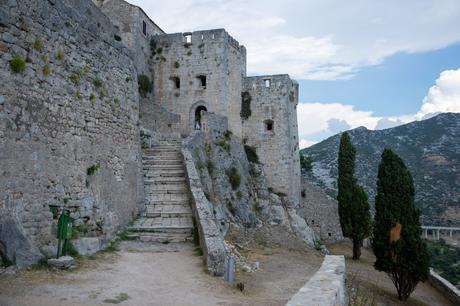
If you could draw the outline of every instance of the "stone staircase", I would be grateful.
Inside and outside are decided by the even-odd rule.
[[[144,188],[146,196],[146,209],[128,230],[130,238],[137,238],[142,241],[163,242],[161,243],[191,241],[193,228],[192,213],[189,200],[189,196],[188,185],[186,181],[180,140],[171,140],[167,141],[161,141],[159,145],[143,151],[143,156]]]

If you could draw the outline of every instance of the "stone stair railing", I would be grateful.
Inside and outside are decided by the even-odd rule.
[[[223,236],[216,223],[211,203],[207,199],[203,191],[200,179],[193,160],[191,153],[187,148],[185,144],[182,147],[182,152],[185,164],[186,176],[190,189],[190,201],[192,208],[193,214],[197,222],[198,232],[199,230],[200,243],[203,253],[207,270],[211,275],[220,276],[224,275],[224,270],[226,253]]]

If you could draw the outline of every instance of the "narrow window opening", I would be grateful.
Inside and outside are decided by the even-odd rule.
[[[171,81],[173,82],[174,86],[175,89],[179,89],[181,84],[180,83],[180,78],[178,77],[171,77]]]
[[[204,34],[201,34],[201,40],[204,40]]]
[[[266,131],[271,132],[273,132],[274,128],[274,124],[273,120],[265,120],[264,122]]]
[[[200,83],[199,83],[202,88],[206,88],[207,84],[207,81],[206,76],[202,75],[200,75],[196,77],[198,78]]]
[[[264,83],[266,88],[269,88],[271,85],[271,80],[269,79],[264,79]]]
[[[147,23],[144,21],[142,21],[142,27],[143,25],[142,31],[144,35],[147,35]]]
[[[331,237],[333,235],[330,233],[328,233],[328,236]]]
[[[191,44],[192,42],[192,34],[184,34],[185,39],[185,43],[187,44]]]
[[[215,37],[215,34],[212,34],[212,38],[214,41]]]
[[[313,219],[311,223],[314,224],[315,221]]]

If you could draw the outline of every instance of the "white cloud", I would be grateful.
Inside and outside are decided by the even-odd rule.
[[[311,79],[330,80],[351,78],[362,67],[381,63],[385,58],[399,52],[413,53],[439,49],[460,41],[460,1],[456,0],[379,0],[357,1],[329,0],[320,1],[290,0],[283,1],[265,0],[196,0],[156,1],[128,0],[140,6],[162,27],[169,33],[202,29],[225,28],[240,42],[248,47],[248,71],[252,74],[288,73],[298,79]]]
[[[428,95],[424,98],[421,110],[417,113],[416,118],[421,119],[433,113],[448,112],[460,112],[460,69],[455,70],[447,70],[441,73],[440,77],[436,80],[436,84],[429,89]]]
[[[355,110],[353,106],[339,103],[300,103],[298,107],[299,132],[300,146],[306,147],[344,130],[361,126],[371,129],[377,130],[390,128],[416,120],[424,120],[443,112],[460,112],[460,69],[455,70],[447,70],[441,73],[434,86],[429,89],[427,96],[423,99],[420,110],[415,114],[387,117],[380,117],[376,116],[370,111]]]

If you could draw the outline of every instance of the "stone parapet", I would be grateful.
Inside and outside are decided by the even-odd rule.
[[[428,278],[428,282],[435,288],[448,298],[454,305],[460,305],[460,290],[448,281],[435,272],[433,269],[430,269],[430,273]]]
[[[322,306],[340,306],[348,305],[348,300],[346,290],[346,275],[345,260],[344,256],[329,256],[328,254],[325,258],[321,267],[311,279],[288,301],[287,306],[305,306],[309,305]]]
[[[226,254],[223,237],[217,225],[216,224],[211,203],[207,200],[202,188],[200,178],[197,171],[191,154],[186,145],[183,145],[182,152],[184,159],[186,171],[186,178],[188,181],[190,188],[190,201],[198,230],[199,231],[200,243],[204,256],[207,270],[210,274],[217,276],[222,276],[224,273],[224,266]]]

